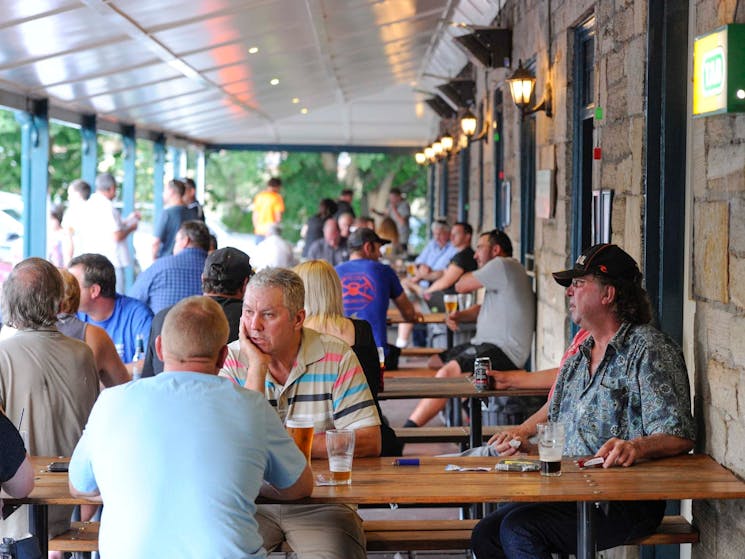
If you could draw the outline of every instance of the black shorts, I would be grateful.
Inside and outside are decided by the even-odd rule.
[[[443,363],[454,360],[459,364],[462,373],[472,373],[474,368],[474,360],[479,357],[489,357],[491,360],[491,366],[492,370],[512,370],[519,369],[499,347],[490,343],[486,343],[475,345],[468,343],[455,346],[449,350],[441,353],[440,357]]]

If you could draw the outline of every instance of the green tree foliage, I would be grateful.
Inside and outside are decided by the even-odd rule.
[[[48,187],[51,201],[59,202],[66,199],[66,190],[69,183],[79,177],[81,172],[81,141],[79,129],[74,128],[56,121],[50,121],[49,130],[50,137],[49,142],[50,146]]]
[[[283,237],[292,242],[297,241],[300,237],[300,229],[318,209],[318,202],[323,198],[330,198],[335,200],[344,186],[337,179],[336,158],[331,158],[332,164],[329,164],[328,154],[289,152],[280,164],[279,170],[283,183],[282,194],[284,198],[286,210],[283,219]]]
[[[228,228],[241,232],[250,232],[252,227],[250,213],[248,209],[253,196],[262,188],[264,168],[264,153],[252,151],[223,151],[209,153],[206,166],[206,199],[204,203],[212,209],[217,209],[223,221]]]
[[[0,177],[2,177],[2,182],[0,182],[0,190],[8,192],[20,193],[21,189],[21,143],[20,126],[15,118],[14,111],[6,110],[0,110]]]
[[[378,190],[385,182],[390,182],[392,187],[399,187],[411,202],[414,198],[425,198],[427,193],[426,174],[422,167],[417,165],[413,157],[409,155],[391,155],[379,153],[372,154],[352,154],[352,162],[363,185],[363,192]]]

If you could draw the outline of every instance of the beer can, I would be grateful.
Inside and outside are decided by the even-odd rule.
[[[488,390],[489,384],[489,380],[488,371],[491,370],[491,363],[490,358],[486,357],[476,358],[474,363],[473,384],[477,391],[484,391]]]

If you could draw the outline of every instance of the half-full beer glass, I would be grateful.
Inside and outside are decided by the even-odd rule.
[[[329,467],[331,474],[331,483],[334,485],[347,485],[351,484],[353,459],[355,443],[355,435],[354,430],[348,429],[335,429],[326,431],[326,444],[329,462]]]
[[[545,476],[561,476],[561,462],[565,438],[564,424],[553,422],[544,423],[538,424],[538,432],[539,454],[541,469],[541,474]]]

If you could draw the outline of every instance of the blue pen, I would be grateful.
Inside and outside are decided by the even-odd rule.
[[[419,466],[421,461],[417,458],[396,458],[393,463],[394,466]]]

